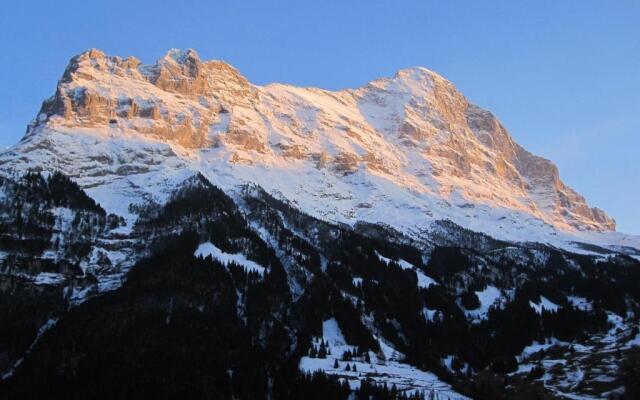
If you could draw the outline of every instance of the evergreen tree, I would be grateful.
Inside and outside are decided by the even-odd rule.
[[[318,353],[318,358],[322,358],[322,359],[326,358],[327,353],[326,348],[323,341],[321,344]]]

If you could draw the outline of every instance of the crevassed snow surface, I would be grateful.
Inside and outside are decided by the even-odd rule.
[[[215,259],[226,265],[231,262],[243,266],[248,271],[254,271],[264,276],[265,268],[253,261],[249,260],[242,253],[232,254],[226,253],[210,242],[206,242],[199,245],[198,249],[194,253],[195,256],[204,258],[210,256]]]
[[[381,348],[385,359],[380,359],[374,352],[369,353],[371,362],[367,363],[363,358],[355,358],[351,361],[341,361],[342,353],[348,350],[354,350],[356,346],[348,345],[336,320],[332,318],[323,322],[323,337],[314,339],[314,344],[318,347],[320,340],[328,342],[328,354],[326,358],[320,358],[302,357],[298,367],[304,372],[311,373],[317,371],[322,371],[327,374],[336,376],[346,381],[353,390],[358,388],[362,380],[370,379],[379,384],[385,383],[390,387],[395,384],[398,390],[408,394],[423,393],[428,397],[432,391],[440,400],[462,400],[468,398],[454,391],[447,383],[441,381],[432,373],[420,370],[412,366],[401,362],[401,355],[387,344],[381,341]],[[345,371],[347,363],[352,370],[355,365],[356,371]],[[338,368],[333,367],[338,359]]]

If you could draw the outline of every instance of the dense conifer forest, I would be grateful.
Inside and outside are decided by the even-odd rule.
[[[409,391],[362,377],[356,389],[335,374],[303,372],[299,367],[301,356],[322,359],[334,356],[333,368],[356,372],[356,366],[383,356],[382,341],[404,356],[404,363],[435,374],[459,393],[477,399],[551,397],[542,384],[544,353],[524,377],[519,371],[524,350],[533,343],[555,341],[579,346],[611,331],[613,314],[627,317],[636,327],[628,336],[637,335],[640,295],[640,262],[619,254],[592,257],[539,246],[528,247],[493,241],[460,229],[457,234],[469,238],[457,247],[445,242],[418,243],[383,227],[335,225],[312,217],[254,187],[245,187],[241,197],[232,199],[201,176],[191,178],[163,205],[145,201],[134,207],[139,217],[126,243],[139,257],[114,289],[100,292],[101,272],[109,268],[87,271],[82,268],[87,259],[98,260],[95,243],[125,239],[117,231],[125,222],[115,215],[109,215],[70,180],[60,174],[42,175],[33,173],[16,180],[0,179],[2,190],[12,193],[1,200],[0,249],[11,254],[2,260],[0,280],[0,364],[7,372],[0,384],[0,397],[11,399],[58,397],[91,398],[335,399],[388,399],[439,398],[437,391]],[[632,399],[638,392],[639,352],[632,348],[621,350],[616,380],[628,390],[622,395]],[[194,255],[199,244],[208,242],[227,254],[242,254],[265,269],[263,274],[245,269],[242,264]],[[330,355],[331,346],[322,339],[324,321],[334,318],[351,349],[340,355]],[[64,277],[64,283],[34,284],[27,276],[49,272]],[[482,314],[484,293],[493,289],[501,300]],[[590,299],[588,308],[575,304],[575,298]],[[60,255],[46,260],[39,255],[47,250]],[[60,230],[61,208],[69,224]],[[87,289],[80,302],[71,294]],[[554,308],[535,308],[546,301]],[[424,285],[425,275],[434,282]]]

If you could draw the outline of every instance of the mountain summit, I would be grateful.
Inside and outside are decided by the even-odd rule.
[[[561,182],[556,166],[518,146],[492,114],[468,102],[449,81],[424,68],[407,69],[359,88],[334,92],[279,84],[256,86],[223,61],[202,61],[195,51],[171,50],[152,66],[90,50],[72,59],[56,89],[18,144],[0,155],[0,398],[78,398],[355,399],[639,398],[640,238],[614,232],[615,222]]]
[[[556,165],[527,151],[516,143],[494,115],[469,102],[448,80],[422,67],[400,70],[394,77],[377,79],[360,88],[332,91],[279,84],[253,85],[234,68],[223,61],[202,61],[196,51],[172,49],[152,65],[143,65],[135,57],[120,58],[92,49],[72,58],[52,98],[47,99],[21,142],[0,157],[1,168],[42,170],[54,168],[73,178],[109,211],[127,216],[129,205],[145,198],[163,202],[176,181],[198,171],[223,188],[232,189],[243,183],[253,182],[315,216],[352,225],[359,221],[386,224],[417,236],[429,230],[435,221],[450,220],[469,229],[485,232],[503,240],[552,242],[558,233],[581,236],[615,230],[615,221],[598,208],[590,208],[583,197],[561,182]]]

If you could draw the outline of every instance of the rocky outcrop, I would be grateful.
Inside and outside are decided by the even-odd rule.
[[[532,196],[541,195],[545,196],[550,203],[552,212],[561,216],[567,216],[571,214],[573,220],[572,225],[579,227],[583,224],[595,229],[615,230],[615,221],[599,209],[588,207],[585,199],[566,185],[561,181],[558,168],[550,161],[532,154],[514,142],[500,122],[489,112],[472,105],[468,105],[467,118],[469,126],[483,144],[494,151],[499,155],[494,164],[495,173],[502,178],[524,189]]]
[[[203,148],[211,143],[208,135],[210,126],[221,118],[228,108],[235,106],[249,106],[256,98],[255,90],[234,68],[221,61],[202,62],[195,51],[171,50],[153,65],[143,65],[134,57],[123,58],[108,56],[98,50],[92,49],[72,58],[59,83],[55,95],[44,102],[35,124],[30,127],[30,131],[44,122],[51,126],[99,128],[115,131],[129,129],[164,140],[170,140],[188,148]],[[236,140],[259,147],[246,138]]]

